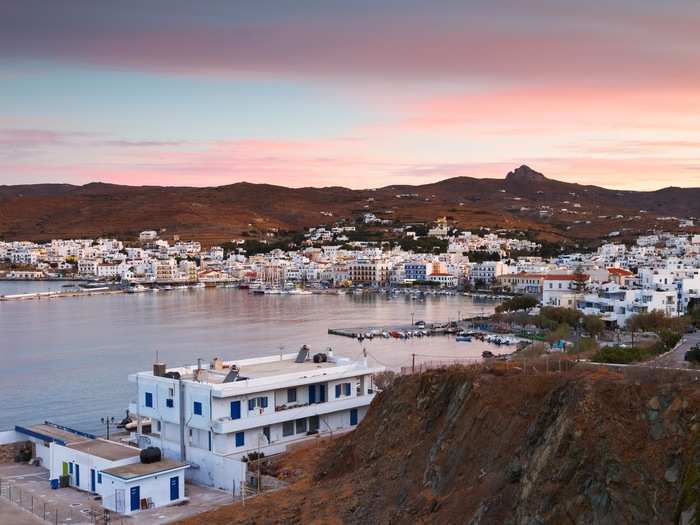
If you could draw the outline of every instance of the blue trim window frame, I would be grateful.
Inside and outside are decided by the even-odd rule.
[[[193,406],[193,413],[196,415],[202,415],[202,403],[198,401],[194,401]]]
[[[145,392],[144,405],[147,407],[153,408],[153,394],[150,392]]]
[[[236,432],[235,435],[235,446],[237,447],[241,447],[245,445],[245,434],[242,430],[241,432]]]

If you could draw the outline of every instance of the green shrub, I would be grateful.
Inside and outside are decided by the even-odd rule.
[[[627,364],[640,361],[644,359],[649,355],[646,349],[635,347],[609,346],[602,348],[592,357],[592,361],[600,363],[623,364]]]

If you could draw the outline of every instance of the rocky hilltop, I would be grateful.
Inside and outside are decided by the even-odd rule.
[[[499,179],[456,177],[435,183],[413,186],[389,186],[375,189],[355,190],[339,187],[313,188],[295,188],[243,182],[225,186],[203,188],[183,187],[127,186],[99,183],[74,186],[63,184],[0,186],[0,240],[47,240],[53,238],[112,236],[134,240],[142,230],[155,229],[163,232],[164,237],[194,238],[208,244],[219,243],[243,236],[258,238],[270,232],[297,232],[303,228],[342,221],[354,224],[366,212],[395,224],[428,223],[446,215],[450,224],[465,229],[488,227],[495,229],[528,230],[538,239],[552,241],[605,239],[613,230],[629,238],[652,229],[674,230],[680,227],[679,219],[700,216],[700,189],[667,188],[651,192],[620,191],[553,180],[527,166],[521,166]]]
[[[284,490],[191,519],[187,524],[262,523],[443,523],[532,525],[541,524],[698,524],[698,492],[700,481],[700,421],[696,418],[700,404],[700,391],[691,377],[635,371],[576,370],[561,374],[522,376],[455,368],[400,378],[377,398],[357,431],[333,441],[314,458],[298,462],[311,472]]]

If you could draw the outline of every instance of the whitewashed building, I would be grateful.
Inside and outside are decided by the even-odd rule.
[[[372,375],[384,369],[369,367],[366,362],[333,357],[332,352],[317,355],[312,360],[304,349],[298,353],[224,362],[216,357],[208,366],[197,365],[167,369],[163,365],[156,364],[153,371],[141,372],[129,376],[130,381],[136,383],[138,399],[128,408],[139,424],[137,436],[140,446],[156,446],[162,449],[166,457],[190,463],[194,466],[189,474],[195,482],[228,490],[237,490],[246,475],[246,463],[241,460],[252,452],[261,452],[267,455],[284,451],[289,444],[317,435],[351,430],[361,421],[375,395]],[[140,421],[146,417],[151,419],[151,433],[142,432]]]

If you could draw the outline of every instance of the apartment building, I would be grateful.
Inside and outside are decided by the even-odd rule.
[[[167,457],[193,464],[190,474],[196,482],[229,490],[245,479],[246,463],[242,460],[252,452],[262,452],[267,455],[284,451],[288,445],[314,436],[351,430],[361,421],[375,395],[372,376],[384,368],[369,367],[365,361],[355,361],[334,356],[332,351],[312,356],[305,347],[298,353],[224,362],[216,358],[206,366],[198,365],[166,369],[165,365],[155,364],[153,371],[135,373],[128,378],[136,384],[137,400],[129,406],[130,413],[137,416],[139,446],[159,446]],[[151,418],[151,433],[142,432],[142,418]]]

